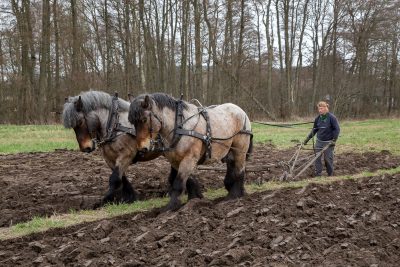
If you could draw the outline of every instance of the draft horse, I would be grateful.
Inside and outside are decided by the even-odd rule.
[[[177,175],[169,180],[170,184],[170,200],[166,209],[176,210],[181,206],[180,197],[186,185],[187,190],[191,189],[187,182],[189,177],[198,164],[205,164],[222,160],[228,164],[224,184],[228,192],[228,198],[236,198],[244,196],[245,163],[252,150],[252,136],[250,120],[245,112],[235,104],[229,103],[207,107],[199,107],[185,101],[176,99],[163,93],[156,93],[137,96],[131,102],[128,119],[135,126],[138,151],[151,152],[162,151],[173,169],[177,170]],[[202,197],[194,192],[188,192],[189,198]]]
[[[135,137],[136,134],[134,126],[128,121],[128,113],[130,103],[118,97],[117,94],[113,97],[107,93],[96,91],[87,91],[78,96],[66,98],[62,116],[63,123],[66,128],[72,128],[75,132],[76,138],[81,151],[89,153],[95,150],[97,144],[105,161],[112,171],[109,181],[109,189],[100,203],[95,205],[98,206],[111,202],[117,203],[122,202],[129,203],[137,200],[137,195],[126,176],[126,171],[129,165],[138,161],[146,161],[158,157],[161,153],[151,153],[141,154],[137,153],[137,145]],[[171,173],[171,175],[176,175],[176,173]]]

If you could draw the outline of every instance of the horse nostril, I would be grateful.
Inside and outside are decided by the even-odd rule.
[[[148,148],[144,148],[142,149],[141,150],[142,153],[147,153],[148,152]]]

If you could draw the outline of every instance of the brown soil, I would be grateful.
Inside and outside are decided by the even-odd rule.
[[[225,201],[192,200],[177,212],[159,213],[156,209],[150,212],[127,215],[111,219],[78,225],[64,229],[55,229],[42,233],[0,242],[0,266],[231,266],[290,266],[312,265],[335,266],[379,266],[383,265],[396,266],[400,259],[400,174],[337,182],[326,185],[311,184],[303,189],[285,189],[248,195],[239,200]],[[37,153],[0,156],[1,172],[0,178],[1,220],[4,225],[26,220],[33,216],[64,212],[70,209],[88,208],[107,190],[107,178],[109,171],[98,154],[90,155],[69,151],[57,151],[53,153]],[[129,176],[143,198],[165,195],[168,165],[162,158],[155,161],[130,167]],[[399,166],[400,159],[386,152],[359,154],[341,154],[336,157],[337,174],[347,174]],[[251,165],[272,163],[289,159],[293,151],[278,151],[270,147],[257,147]],[[199,171],[197,175],[205,187],[222,187],[223,172]],[[274,168],[267,172],[248,173],[250,181],[263,181],[275,178],[282,173],[282,169]]]
[[[337,182],[327,185],[312,184],[302,189],[285,189],[253,194],[236,201],[222,201],[192,200],[177,212],[156,213],[157,211],[127,215],[112,219],[79,225],[65,229],[54,229],[46,232],[12,240],[0,241],[0,266],[161,266],[322,266],[397,266],[400,259],[400,174]]]
[[[55,213],[64,213],[70,210],[91,209],[101,198],[108,188],[108,178],[111,172],[99,153],[87,154],[76,151],[59,150],[51,153],[31,153],[8,155],[0,155],[0,227],[8,226],[31,219],[35,216],[51,215]],[[167,179],[170,168],[168,163],[163,157],[152,161],[133,165],[128,169],[128,177],[139,194],[141,199],[163,196],[167,196]],[[400,161],[400,157],[392,155],[384,151],[379,153],[354,154],[348,153],[337,155],[335,166],[337,175],[358,173],[364,171],[373,171],[379,169],[387,169],[397,167]],[[257,166],[263,166],[267,164],[278,164],[264,172],[248,172],[247,177],[247,182],[263,182],[273,179],[278,179],[282,174],[284,170],[278,163],[291,159],[295,149],[284,151],[275,149],[270,146],[257,146],[252,158],[248,165]],[[223,187],[224,172],[206,171],[197,171],[195,175],[204,188],[218,188]],[[312,167],[301,178],[312,176]]]

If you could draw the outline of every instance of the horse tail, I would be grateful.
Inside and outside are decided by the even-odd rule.
[[[247,153],[246,154],[246,160],[247,162],[250,158],[253,151],[253,134],[251,134],[250,137],[250,142]]]

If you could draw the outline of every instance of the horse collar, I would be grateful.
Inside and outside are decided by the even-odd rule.
[[[117,132],[124,132],[131,135],[135,137],[136,136],[136,132],[134,128],[131,128],[123,126],[119,123],[119,113],[118,96],[119,95],[115,94],[112,99],[111,109],[110,110],[106,128],[106,133],[102,141],[96,136],[95,140],[98,144],[100,146],[108,142],[112,142],[117,136]]]

